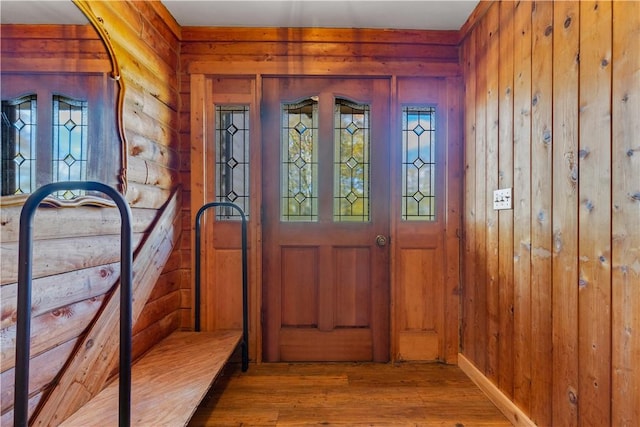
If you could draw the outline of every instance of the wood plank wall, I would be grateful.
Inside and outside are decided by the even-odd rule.
[[[640,2],[566,1],[495,1],[489,5],[461,41],[461,58],[465,76],[465,144],[463,276],[462,354],[538,425],[602,425],[628,426],[640,424],[640,222],[640,124]],[[492,191],[499,187],[513,187],[513,210],[493,211]]]
[[[135,246],[149,234],[160,209],[178,185],[178,154],[176,149],[179,97],[176,71],[178,67],[178,31],[162,6],[152,2],[92,2],[91,7],[97,16],[101,17],[114,45],[126,88],[124,103],[124,125],[128,143],[128,200],[132,207]],[[119,276],[119,216],[113,208],[80,207],[67,209],[48,209],[36,215],[34,227],[34,317],[32,327],[35,337],[31,363],[30,410],[34,410],[50,383],[73,353],[74,347],[101,307]],[[96,31],[90,26],[14,26],[2,25],[2,72],[111,72],[111,66],[106,50]],[[16,280],[18,224],[20,208],[3,205],[0,209],[2,246],[2,320],[0,333],[2,353],[2,425],[11,425],[13,394]],[[171,254],[155,287],[134,329],[134,357],[140,354],[179,326],[180,289],[183,274],[181,251],[177,250]],[[181,228],[179,223],[170,234],[175,239],[180,238]]]

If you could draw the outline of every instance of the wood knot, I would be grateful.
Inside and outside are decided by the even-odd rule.
[[[570,178],[571,182],[575,184],[576,183],[578,182],[578,169],[574,164],[574,166],[571,171]]]
[[[640,202],[640,191],[639,191],[630,195],[632,201],[636,202]]]
[[[543,140],[544,144],[548,145],[551,143],[552,139],[552,135],[550,130],[546,129],[543,133]]]
[[[572,18],[569,16],[565,19],[564,24],[564,28],[566,29],[570,27],[572,23]]]
[[[630,157],[634,155],[634,151],[633,149],[629,149],[626,154],[629,158]]]
[[[589,156],[590,152],[591,151],[587,148],[585,148],[580,150],[579,151],[579,156],[581,159],[585,159]]]
[[[577,405],[578,401],[578,400],[577,396],[573,390],[569,390],[568,394],[568,398],[569,402],[573,405]]]
[[[94,341],[93,339],[89,339],[85,345],[85,349],[87,349],[87,350],[93,347],[94,343]]]
[[[629,99],[629,95],[626,93],[621,99],[621,100],[623,103],[627,103]]]
[[[584,203],[585,208],[590,212],[594,209],[594,206],[592,201],[590,200],[586,200]]]
[[[549,36],[553,33],[553,27],[552,25],[548,25],[545,30],[544,35],[548,37]]]
[[[601,66],[604,68],[608,66],[609,65],[609,61],[605,58],[604,57],[601,61]]]

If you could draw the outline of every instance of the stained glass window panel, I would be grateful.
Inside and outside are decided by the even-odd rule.
[[[281,144],[282,148],[281,157],[281,221],[318,221],[318,151],[317,147],[318,117],[318,101],[311,99],[295,104],[284,104],[282,112],[282,133]]]
[[[370,174],[370,137],[369,106],[357,104],[337,98],[334,108],[334,129],[335,133],[334,148],[334,220],[341,222],[366,222],[370,220],[370,200],[369,196]]]
[[[402,220],[421,220],[434,221],[436,217],[436,196],[435,192],[436,158],[436,112],[434,107],[404,107],[402,121],[402,139],[403,143],[402,156]]]
[[[87,153],[88,107],[86,101],[72,99],[55,95],[53,99],[53,150],[52,154],[53,168],[53,182],[68,181],[86,181],[87,167]],[[69,190],[55,195],[59,198],[71,199],[85,192],[78,190]]]
[[[37,101],[35,95],[30,95],[13,100],[2,101],[2,128],[1,145],[2,149],[1,164],[1,195],[27,194],[35,190],[36,182],[36,145]]]
[[[250,137],[250,115],[249,106],[237,105],[221,105],[216,107],[216,158],[217,200],[223,202],[232,202],[239,206],[248,218],[250,205],[249,201],[250,189],[249,169]],[[217,219],[241,219],[238,211],[230,207],[222,207],[217,209]]]

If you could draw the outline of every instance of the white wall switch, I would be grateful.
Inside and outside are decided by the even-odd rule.
[[[512,209],[512,188],[504,188],[502,189],[498,189],[493,192],[493,206],[494,210]]]

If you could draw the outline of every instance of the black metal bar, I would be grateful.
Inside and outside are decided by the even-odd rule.
[[[248,325],[248,267],[247,244],[247,224],[246,217],[243,210],[236,204],[229,202],[211,202],[202,206],[198,211],[195,218],[195,267],[194,312],[195,321],[194,330],[200,332],[200,328],[201,272],[201,218],[205,211],[211,208],[223,206],[232,208],[239,212],[241,220],[242,273],[243,311],[243,336],[241,344],[242,360],[242,371],[246,372],[248,368],[249,357],[248,354],[248,342],[249,338]]]
[[[14,392],[14,427],[26,427],[28,423],[29,371],[31,319],[32,251],[33,247],[32,238],[33,218],[36,210],[44,198],[57,191],[75,189],[101,192],[112,198],[120,211],[121,221],[120,340],[119,414],[119,427],[130,426],[131,380],[131,340],[132,316],[132,233],[130,208],[122,195],[114,189],[102,183],[89,181],[69,181],[67,182],[58,182],[45,185],[33,192],[26,201],[22,209],[20,219],[17,323],[16,332],[16,354]]]

